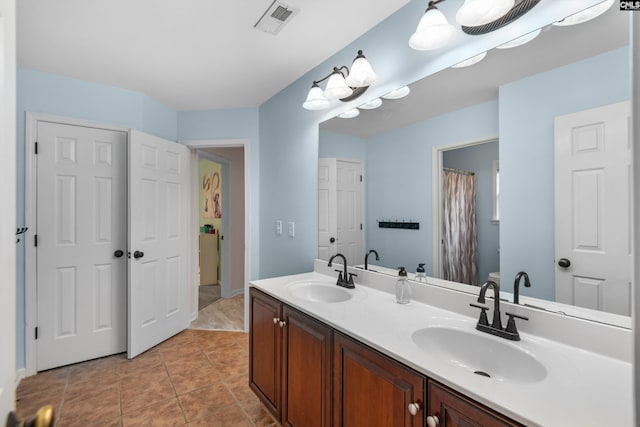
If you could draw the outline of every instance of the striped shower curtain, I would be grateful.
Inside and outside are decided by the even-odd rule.
[[[475,174],[445,170],[443,179],[444,183],[443,261],[444,279],[467,284],[478,285],[478,265],[477,242]]]

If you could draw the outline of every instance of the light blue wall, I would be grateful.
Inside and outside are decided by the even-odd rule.
[[[492,223],[493,199],[493,161],[498,160],[499,150],[499,143],[495,141],[489,143],[447,151],[443,153],[443,166],[474,172],[476,179],[476,215],[478,246],[478,279],[480,284],[486,281],[490,272],[500,271],[499,249],[499,224]]]
[[[178,111],[178,141],[225,139],[249,139],[248,147],[249,161],[248,171],[249,175],[249,187],[250,197],[248,209],[250,213],[250,247],[251,263],[249,280],[259,278],[259,266],[260,260],[259,245],[260,235],[259,230],[260,172],[259,154],[260,150],[258,126],[259,121],[257,108],[248,108],[244,109],[218,110]]]
[[[367,139],[320,129],[319,134],[319,158],[333,158],[331,157],[350,159],[356,159],[365,161],[366,168],[366,161]]]
[[[566,0],[541,4],[520,19],[517,26],[507,26],[478,38],[470,37],[458,38],[455,45],[433,52],[413,51],[408,45],[408,41],[425,9],[424,1],[412,1],[361,37],[334,55],[260,106],[260,222],[260,277],[268,277],[309,271],[317,251],[317,187],[318,123],[405,84],[413,82],[522,34],[552,23],[576,10],[582,2]],[[361,99],[321,112],[306,111],[301,106],[313,81],[324,76],[336,65],[350,64],[358,49],[362,49],[380,77]],[[407,149],[398,158],[406,159],[407,167],[395,173],[424,180],[424,189],[405,196],[411,200],[430,199],[430,163],[426,164],[410,154],[410,149],[417,149],[421,143],[414,141],[406,144]],[[415,263],[419,261],[431,263],[431,230],[413,234],[426,248],[423,254],[400,258]],[[296,222],[296,237],[276,236],[274,224],[277,219]],[[466,132],[456,125],[456,131],[434,135],[434,140],[445,141],[452,135],[458,137]],[[445,2],[438,6],[451,16],[455,14],[456,2]],[[419,212],[425,203],[408,201],[412,211]],[[492,136],[497,136],[497,129],[493,129]],[[423,220],[430,224],[430,215]],[[367,221],[370,227],[372,221],[371,216]]]
[[[25,178],[25,112],[34,112],[93,121],[98,123],[128,127],[139,130],[171,140],[177,140],[177,112],[140,93],[114,87],[18,67],[17,74],[17,218],[18,226],[25,224],[24,210]],[[22,239],[17,248],[16,294],[17,312],[17,335],[16,358],[17,368],[25,367],[25,265],[24,250],[25,239]]]
[[[387,267],[406,266],[408,270],[414,271],[419,263],[424,263],[428,275],[433,274],[432,229],[432,148],[458,143],[495,139],[498,134],[498,106],[495,100],[444,115],[371,138],[367,154],[368,174],[366,207],[367,211],[367,235],[369,248],[379,250],[381,260],[375,262]],[[397,220],[420,221],[420,230],[378,229],[377,220]]]
[[[500,236],[501,260],[501,279],[512,277],[520,270],[528,271],[532,281],[532,288],[520,288],[523,294],[546,299],[555,299],[554,222],[554,117],[630,99],[629,48],[622,48],[503,86],[499,92],[500,106],[501,211]]]

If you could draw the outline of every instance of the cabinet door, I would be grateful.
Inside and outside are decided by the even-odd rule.
[[[329,427],[331,423],[331,329],[325,325],[287,306],[284,306],[284,316],[286,323],[283,333],[283,389],[282,422],[283,426],[300,427]]]
[[[334,359],[333,406],[335,427],[356,427],[360,426],[375,427],[421,427],[424,422],[425,382],[425,377],[403,366],[389,358],[339,333],[334,333]],[[408,408],[411,403],[417,404],[420,409],[415,416],[411,415]]]
[[[280,419],[281,398],[281,361],[282,329],[278,324],[282,316],[282,304],[275,299],[251,287],[250,292],[250,355],[249,379],[250,387],[259,397],[267,409]]]
[[[521,426],[521,424],[515,422],[503,416],[436,382],[429,380],[428,385],[429,407],[427,414],[438,418],[439,422],[438,426],[455,427],[492,427]]]

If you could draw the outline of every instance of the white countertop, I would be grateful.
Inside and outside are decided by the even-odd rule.
[[[474,330],[478,319],[415,301],[405,305],[396,304],[393,294],[359,284],[356,285],[357,297],[339,303],[319,303],[297,298],[287,290],[290,283],[304,281],[336,281],[334,276],[312,272],[303,274],[252,281],[253,286],[382,352],[416,370],[525,425],[550,427],[593,426],[633,426],[632,366],[630,362],[557,342],[521,331],[521,341],[513,342]],[[412,341],[412,333],[425,327],[436,325],[454,327],[517,347],[532,354],[547,369],[547,375],[541,381],[526,383],[507,382],[472,374],[447,360],[426,353]],[[592,335],[593,341],[600,338]],[[492,307],[488,314],[492,316]]]

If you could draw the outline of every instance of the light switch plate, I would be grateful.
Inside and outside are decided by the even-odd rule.
[[[295,226],[294,222],[290,222],[292,221],[288,222],[288,231],[289,237],[294,237],[295,235]]]
[[[276,234],[278,235],[282,235],[283,230],[282,229],[282,221],[280,220],[276,220]]]

